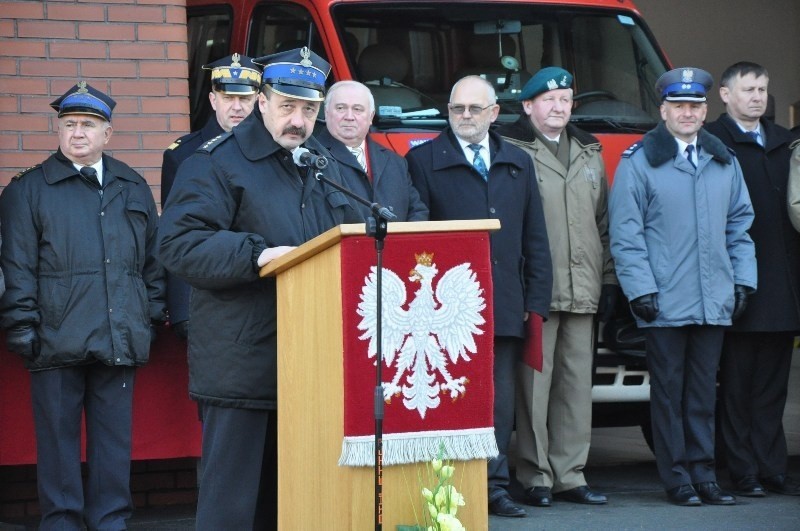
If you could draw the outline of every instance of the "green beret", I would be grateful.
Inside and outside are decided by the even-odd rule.
[[[569,88],[572,85],[573,77],[569,72],[562,68],[553,66],[544,68],[535,74],[524,86],[518,98],[519,101],[530,100],[543,93],[552,90]]]

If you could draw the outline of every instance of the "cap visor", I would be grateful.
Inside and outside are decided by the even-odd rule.
[[[312,101],[324,101],[324,91],[291,85],[283,84],[269,84],[272,90],[278,94],[291,98],[302,99]]]
[[[217,83],[213,85],[213,89],[216,91],[227,94],[242,95],[249,95],[256,94],[259,88],[252,85],[227,83]]]

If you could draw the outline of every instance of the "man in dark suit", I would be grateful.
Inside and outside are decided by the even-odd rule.
[[[428,219],[428,210],[411,182],[406,161],[402,157],[367,137],[375,112],[374,98],[367,86],[357,81],[347,80],[335,83],[328,91],[325,102],[325,114],[326,128],[319,131],[316,136],[340,165],[343,178],[351,190],[362,197],[389,209],[398,217],[393,221],[423,221]],[[367,218],[372,215],[369,207],[359,204],[359,211]]]
[[[791,132],[765,118],[768,102],[768,72],[762,65],[740,61],[722,73],[720,94],[727,111],[705,128],[734,151],[741,166],[756,216],[749,233],[755,244],[758,275],[758,290],[748,301],[747,307],[725,336],[720,368],[721,435],[725,444],[728,469],[738,495],[754,497],[765,496],[765,490],[782,494],[800,495],[800,484],[786,477],[787,447],[782,421],[786,401],[794,338],[800,329],[800,235],[793,229],[786,207],[792,136]]]
[[[208,97],[215,113],[202,129],[181,137],[168,147],[163,156],[161,179],[161,206],[165,205],[180,164],[197,150],[200,146],[226,132],[230,131],[252,112],[261,80],[261,69],[248,57],[236,53],[203,66],[203,70],[210,70],[212,87]],[[186,282],[167,274],[167,302],[171,329],[182,339],[186,339],[188,332],[190,286]]]
[[[488,462],[488,500],[490,513],[506,517],[524,517],[527,513],[508,495],[510,480],[507,454],[514,423],[516,363],[522,359],[526,322],[532,312],[546,319],[550,308],[552,288],[552,266],[544,215],[532,159],[528,154],[488,129],[500,112],[493,85],[478,76],[468,76],[455,83],[448,106],[450,127],[433,140],[411,150],[406,156],[412,181],[430,210],[430,220],[459,220],[493,218],[500,219],[501,229],[490,236],[493,286],[494,348],[494,426],[499,455]]]

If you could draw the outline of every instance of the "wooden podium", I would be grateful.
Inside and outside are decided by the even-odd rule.
[[[278,300],[278,466],[279,529],[306,530],[364,530],[374,528],[374,469],[370,466],[355,467],[338,465],[343,439],[344,397],[342,291],[341,284],[343,251],[342,243],[346,238],[366,236],[364,224],[339,225],[263,267],[260,276],[276,276]],[[397,525],[423,524],[423,502],[417,471],[424,471],[425,463],[383,467],[383,529],[394,531]],[[466,505],[457,512],[460,519],[469,530],[488,529],[486,459],[455,462],[454,485],[465,495]],[[475,220],[471,221],[397,222],[388,224],[387,248],[406,235],[449,232],[484,233],[499,229],[499,220]]]

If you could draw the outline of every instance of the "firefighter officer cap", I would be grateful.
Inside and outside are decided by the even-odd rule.
[[[519,101],[531,100],[541,94],[552,90],[569,88],[572,85],[573,77],[568,71],[560,67],[553,66],[540,69],[524,86],[518,97]]]
[[[284,96],[313,101],[323,101],[325,93],[325,81],[332,67],[323,59],[307,47],[304,47],[254,59],[255,63],[263,66],[262,84],[267,85],[275,92]]]
[[[112,111],[116,104],[114,100],[105,94],[87,84],[85,81],[80,81],[60,97],[51,103],[50,106],[57,111],[59,118],[66,115],[75,114],[93,115],[101,118],[106,121],[110,122]]]
[[[235,53],[201,67],[205,70],[211,70],[211,81],[213,90],[227,94],[236,95],[251,95],[258,92],[261,82],[261,75],[260,68],[253,62],[252,58]]]
[[[674,101],[705,102],[707,93],[713,85],[713,77],[706,71],[698,68],[690,67],[683,67],[671,70],[661,75],[656,82],[655,87],[657,92],[661,95],[662,101]]]

